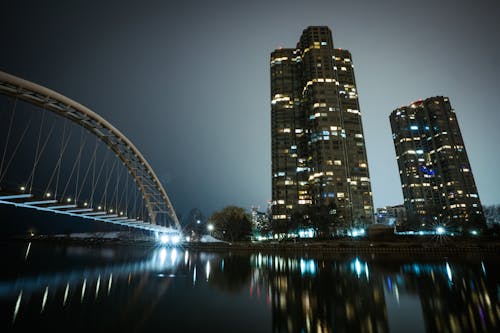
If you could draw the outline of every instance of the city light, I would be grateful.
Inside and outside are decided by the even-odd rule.
[[[441,235],[445,234],[446,231],[445,230],[443,227],[440,226],[436,228],[436,234]]]
[[[207,228],[209,231],[213,231],[214,229],[214,228],[213,224],[209,224],[207,227]]]
[[[173,235],[171,241],[172,239],[172,244],[178,244],[180,241],[180,237],[177,235]]]
[[[350,235],[353,237],[357,237],[364,236],[365,234],[365,230],[362,228],[360,228],[358,229],[355,228],[351,230]]]
[[[169,239],[169,237],[168,236],[163,234],[163,235],[160,236],[160,241],[163,245],[164,244],[168,243]]]
[[[298,233],[300,238],[313,238],[314,236],[314,229],[310,228],[306,229],[300,229]]]
[[[163,245],[178,245],[181,241],[182,239],[186,239],[186,241],[189,241],[188,238],[181,238],[181,234],[171,233],[170,234],[164,233],[161,234],[155,233],[155,236],[159,243]]]

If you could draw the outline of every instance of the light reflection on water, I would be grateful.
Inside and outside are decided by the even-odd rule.
[[[500,327],[500,275],[496,257],[471,256],[467,259],[450,257],[406,258],[384,255],[323,255],[309,256],[265,254],[212,253],[174,248],[152,248],[138,249],[131,247],[99,248],[70,246],[66,247],[27,243],[21,244],[4,244],[2,250],[20,254],[7,261],[0,280],[0,303],[2,307],[1,331],[31,328],[70,328],[76,325],[80,328],[102,331],[143,331],[155,329],[170,329],[195,332],[201,331],[278,332],[329,332],[334,331],[399,332],[457,332],[498,331]]]

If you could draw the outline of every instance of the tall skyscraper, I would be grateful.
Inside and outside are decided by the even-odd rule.
[[[272,52],[270,65],[271,79],[272,167],[272,223],[284,225],[292,219],[295,213],[302,214],[308,206],[317,209],[327,206],[335,223],[352,226],[364,225],[373,222],[373,205],[366,150],[357,92],[351,55],[349,51],[333,48],[332,33],[328,27],[317,26],[305,28],[296,48],[279,49]]]
[[[407,228],[419,230],[432,229],[441,226],[458,231],[485,227],[485,221],[482,208],[456,115],[447,97],[437,96],[414,102],[409,105],[398,108],[391,113],[390,119],[403,193],[408,222]]]

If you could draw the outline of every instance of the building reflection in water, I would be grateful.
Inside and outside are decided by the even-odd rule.
[[[272,307],[274,332],[324,332],[341,331],[352,332],[387,332],[396,328],[405,328],[405,332],[420,331],[419,327],[429,332],[487,332],[498,331],[500,324],[500,284],[498,272],[494,272],[489,279],[484,260],[473,264],[466,262],[449,262],[445,259],[419,259],[422,263],[416,262],[408,263],[408,259],[369,256],[365,260],[359,257],[325,258],[292,257],[258,254],[251,257],[253,271],[251,288],[269,289]],[[410,308],[411,313],[387,313],[386,302],[402,301],[403,296],[418,297],[422,308]],[[392,311],[398,312],[397,308],[391,307]]]
[[[154,321],[159,328],[166,319],[157,317],[168,306],[170,311],[177,311],[172,302],[183,302],[183,294],[192,292],[191,299],[209,303],[213,300],[204,298],[208,289],[213,298],[231,295],[240,304],[256,304],[268,314],[269,322],[265,327],[274,332],[377,332],[400,331],[459,332],[498,331],[500,324],[500,273],[494,258],[445,258],[435,257],[412,259],[386,255],[321,255],[313,256],[231,253],[212,253],[172,248],[151,249],[138,256],[125,255],[126,260],[119,260],[119,254],[110,249],[98,253],[106,264],[96,265],[96,253],[88,254],[94,265],[75,265],[74,258],[85,257],[87,249],[68,247],[67,252],[73,263],[70,268],[59,270],[52,268],[31,274],[19,274],[14,279],[0,279],[0,301],[4,304],[8,302],[11,324],[43,316],[58,317],[71,307],[77,319],[84,310],[90,313],[105,311],[110,326],[94,326],[100,329],[115,328],[113,322],[122,322],[124,326],[133,324],[135,331],[150,327]],[[39,252],[29,244],[22,252],[23,260],[27,262]],[[226,313],[237,322],[249,313]],[[175,316],[183,316],[179,326],[191,317],[180,310]],[[187,303],[178,308],[193,306]]]
[[[267,285],[270,290],[273,318],[273,332],[326,332],[339,331],[388,332],[385,306],[383,284],[371,278],[367,263],[357,258],[346,261],[335,261],[302,257],[285,257],[260,254],[252,257],[254,272],[252,283]]]

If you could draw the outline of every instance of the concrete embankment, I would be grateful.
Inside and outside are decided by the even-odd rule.
[[[185,248],[212,251],[252,251],[265,252],[330,253],[383,253],[406,254],[462,254],[473,253],[500,254],[500,242],[428,242],[424,243],[392,242],[347,241],[329,241],[325,242],[314,242],[256,243],[246,242],[224,243],[192,243],[184,244]]]
[[[481,253],[495,255],[500,255],[500,240],[483,240],[479,239],[471,240],[461,240],[450,239],[446,240],[406,241],[381,241],[359,240],[337,240],[321,241],[309,240],[294,241],[236,242],[187,242],[176,245],[177,247],[194,250],[219,252],[226,251],[265,252],[308,253],[381,253],[404,254],[456,254]],[[157,247],[162,245],[155,241],[114,238],[110,239],[102,238],[83,238],[37,237],[17,238],[16,241],[36,241],[67,245],[76,244],[94,246],[114,246]]]

